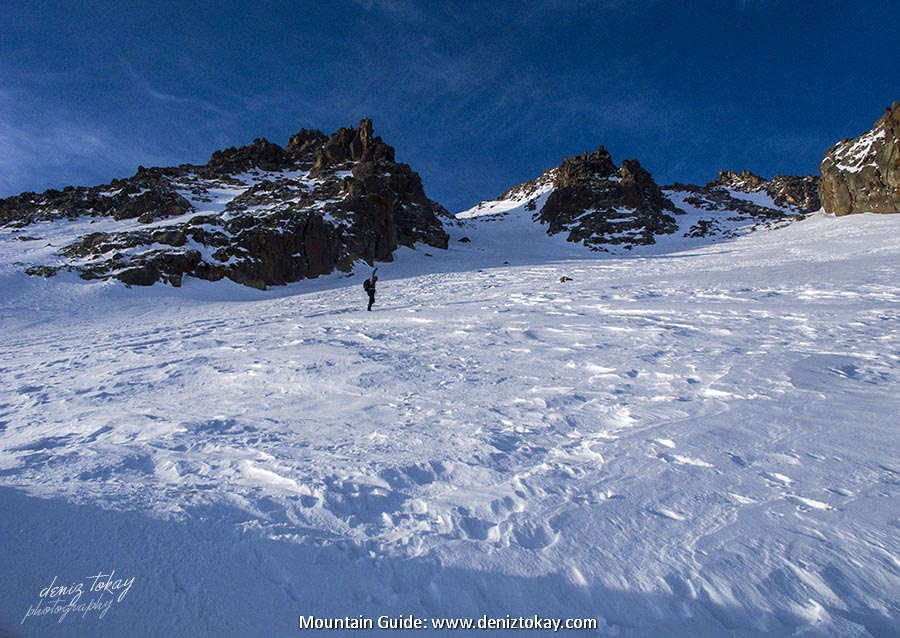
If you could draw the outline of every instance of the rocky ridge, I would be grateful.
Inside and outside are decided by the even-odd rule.
[[[681,231],[684,237],[717,237],[730,238],[757,230],[778,228],[800,219],[821,208],[817,195],[818,178],[808,175],[804,176],[780,175],[767,179],[746,170],[739,173],[728,170],[720,170],[717,179],[709,182],[705,186],[677,183],[663,187],[664,192],[680,206],[696,213],[690,225]]]
[[[770,179],[766,179],[747,170],[738,173],[728,170],[720,170],[717,179],[707,184],[707,188],[723,187],[746,193],[765,192],[771,197],[774,205],[780,208],[793,208],[803,213],[809,213],[814,212],[820,208],[821,204],[818,193],[819,185],[819,177],[811,175],[777,175]]]
[[[608,152],[601,146],[596,151],[565,159],[560,165],[547,171],[537,178],[507,190],[495,200],[485,201],[457,216],[462,219],[475,218],[486,221],[501,218],[519,208],[530,213],[533,220],[546,225],[548,234],[564,233],[567,239],[600,251],[654,244],[663,237],[732,237],[761,228],[774,228],[791,222],[819,209],[818,180],[815,176],[777,176],[769,180],[749,172],[720,171],[717,179],[703,186],[678,183],[660,188],[637,160],[626,160],[617,168]]]
[[[828,150],[820,166],[821,175],[820,196],[825,210],[836,215],[842,215],[865,212],[884,213],[900,213],[900,102],[894,102],[876,122],[871,130],[856,138],[843,140]]]
[[[676,232],[677,225],[673,216],[682,212],[664,195],[649,173],[635,160],[625,160],[620,167],[616,166],[607,150],[601,145],[595,152],[567,158],[558,166],[547,171],[537,178],[507,190],[496,200],[482,203],[457,217],[490,219],[520,205],[527,211],[532,211],[532,219],[547,226],[548,235],[564,233],[568,241],[579,243],[598,251],[607,251],[608,247],[620,245],[627,248],[637,245],[654,243],[656,235]]]
[[[520,209],[549,233],[601,252],[655,244],[661,237],[732,237],[758,229],[780,227],[822,208],[836,214],[900,211],[900,103],[895,103],[866,135],[834,145],[822,163],[822,177],[782,175],[767,179],[748,171],[720,170],[717,178],[703,186],[677,183],[661,188],[635,158],[616,165],[605,148],[568,158],[554,168],[454,217],[426,196],[420,178],[408,165],[396,162],[394,149],[375,136],[370,119],[328,135],[303,128],[282,147],[261,137],[246,146],[215,151],[205,165],[140,168],[134,176],[97,187],[70,187],[0,199],[0,227],[22,242],[39,242],[47,224],[70,224],[69,239],[53,245],[52,258],[18,263],[30,274],[49,276],[61,270],[75,271],[86,279],[118,279],[128,284],[147,285],[161,280],[179,286],[184,275],[214,280],[225,278],[259,288],[309,278],[337,270],[350,270],[354,261],[389,261],[398,246],[428,245],[445,249],[449,238],[443,227],[472,217],[488,221]]]
[[[224,278],[261,289],[339,270],[349,270],[355,261],[390,261],[397,246],[413,246],[418,242],[445,249],[448,239],[441,220],[451,218],[445,209],[426,196],[420,178],[407,164],[395,162],[394,149],[373,134],[372,122],[366,118],[357,128],[342,128],[331,136],[305,129],[292,136],[284,148],[261,138],[243,147],[215,151],[206,165],[139,169],[133,177],[94,187],[75,187],[20,195],[0,201],[0,224],[29,234],[19,236],[35,242],[44,224],[69,222],[81,232],[77,240],[58,247],[49,263],[24,264],[28,273],[48,276],[64,269],[77,271],[85,279],[118,279],[130,285],[149,285],[161,280],[179,286],[184,274],[213,281]],[[93,231],[93,223],[104,227]]]

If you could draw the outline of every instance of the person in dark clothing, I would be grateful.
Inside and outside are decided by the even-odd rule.
[[[372,273],[369,279],[364,282],[364,288],[369,298],[367,310],[370,312],[375,301],[376,283],[378,279],[376,275],[377,267]]]

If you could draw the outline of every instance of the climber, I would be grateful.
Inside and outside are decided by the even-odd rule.
[[[367,310],[370,312],[375,301],[376,283],[378,278],[376,277],[377,268],[375,268],[370,277],[364,281],[363,287],[369,298]]]

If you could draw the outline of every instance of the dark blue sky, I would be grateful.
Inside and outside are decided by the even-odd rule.
[[[605,144],[616,161],[636,156],[661,184],[677,180],[705,183],[721,168],[749,169],[762,174],[815,172],[826,149],[837,140],[866,131],[892,101],[900,99],[900,3],[844,0],[729,0],[670,2],[659,0],[551,0],[543,2],[389,0],[149,2],[3,0],[0,9],[0,196],[70,184],[94,184],[133,174],[137,165],[204,163],[213,150],[264,136],[282,145],[300,127],[331,131],[372,116],[376,130],[422,176],[428,195],[456,211],[541,173],[567,156]]]

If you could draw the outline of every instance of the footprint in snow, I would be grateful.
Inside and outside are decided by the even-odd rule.
[[[543,549],[555,543],[559,537],[559,533],[541,524],[525,523],[515,527],[513,531],[513,535],[518,545],[530,549]]]

